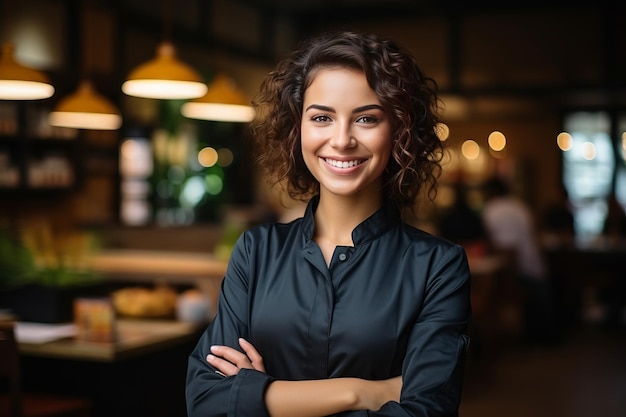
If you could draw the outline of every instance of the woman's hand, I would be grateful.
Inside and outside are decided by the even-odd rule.
[[[216,368],[219,373],[225,376],[229,376],[236,375],[242,368],[253,369],[261,372],[265,372],[262,356],[258,352],[253,345],[243,338],[239,338],[239,343],[244,353],[241,352],[234,348],[226,346],[218,345],[211,346],[211,352],[206,359],[209,364]]]

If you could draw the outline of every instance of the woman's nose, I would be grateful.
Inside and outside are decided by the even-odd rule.
[[[356,146],[356,139],[353,134],[352,129],[348,126],[342,124],[338,124],[336,129],[333,133],[330,143],[334,148],[339,149],[343,149],[350,148]]]

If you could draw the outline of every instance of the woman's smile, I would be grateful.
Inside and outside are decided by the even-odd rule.
[[[363,162],[363,160],[355,159],[357,160],[344,161],[336,160],[328,158],[324,158],[324,160],[327,164],[331,165],[336,168],[350,168],[359,165]]]

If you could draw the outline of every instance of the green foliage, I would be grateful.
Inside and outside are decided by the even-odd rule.
[[[100,279],[94,272],[88,271],[78,271],[62,265],[57,265],[55,266],[50,266],[38,269],[36,273],[28,282],[48,286],[54,286],[58,287],[85,284],[96,282]]]
[[[61,261],[54,263],[43,264],[37,262],[35,254],[19,239],[15,238],[4,232],[0,232],[0,287],[13,287],[21,285],[34,284],[55,287],[85,284],[97,282],[102,278],[90,270],[72,267]]]
[[[0,232],[0,286],[7,286],[16,285],[23,282],[31,280],[36,270],[34,259],[30,251],[16,239],[5,232]]]

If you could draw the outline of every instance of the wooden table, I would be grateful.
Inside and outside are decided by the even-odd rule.
[[[141,416],[160,417],[185,416],[186,412],[184,391],[188,358],[204,328],[177,321],[143,320],[125,320],[118,321],[119,339],[116,343],[89,343],[70,338],[43,343],[19,343],[22,378],[25,388],[35,391],[86,397],[91,399],[94,405],[93,417],[134,417]]]
[[[116,322],[117,332],[117,341],[113,343],[90,342],[78,340],[74,338],[65,338],[43,343],[20,342],[19,347],[21,355],[55,358],[104,362],[112,362],[140,356],[186,343],[197,339],[199,330],[197,325],[173,320],[137,320],[121,319]]]

